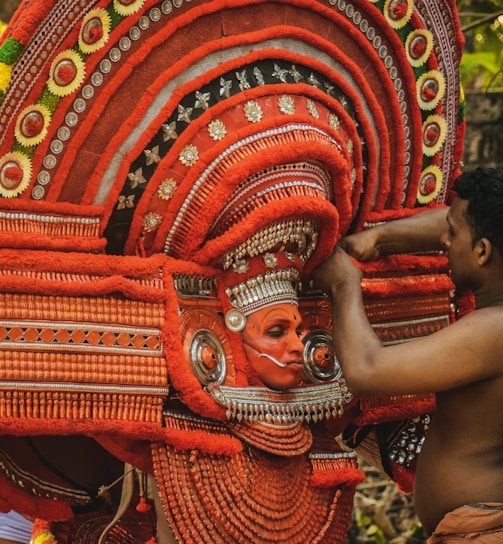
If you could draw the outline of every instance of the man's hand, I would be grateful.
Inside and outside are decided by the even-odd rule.
[[[316,288],[328,294],[335,298],[337,291],[341,289],[345,286],[353,286],[359,289],[361,284],[362,274],[361,270],[356,266],[351,258],[341,246],[337,245],[331,256],[313,272],[313,278]]]
[[[346,236],[340,240],[338,245],[344,249],[349,255],[361,262],[376,260],[381,256],[378,240],[378,233],[376,228],[374,228]]]

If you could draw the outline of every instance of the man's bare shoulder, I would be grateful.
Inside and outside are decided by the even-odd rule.
[[[479,359],[479,363],[483,365],[489,364],[494,365],[495,370],[499,370],[503,374],[503,305],[497,305],[475,310],[462,318],[446,329],[449,337],[449,342],[454,350],[462,353],[464,349],[470,352]],[[457,343],[457,347],[451,344]]]
[[[396,377],[400,375],[401,392],[412,393],[428,391],[438,393],[465,387],[479,381],[494,378],[503,374],[503,306],[496,306],[473,311],[449,326],[433,334],[408,343],[383,349],[380,353],[377,366],[390,377],[377,384],[384,389],[396,387]]]

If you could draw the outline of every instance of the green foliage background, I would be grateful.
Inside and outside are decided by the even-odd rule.
[[[461,76],[464,89],[482,90],[503,90],[503,0],[458,0],[457,5],[463,34],[465,38],[465,46],[461,64]]]

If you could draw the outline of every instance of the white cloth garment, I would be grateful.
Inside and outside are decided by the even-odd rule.
[[[30,544],[32,532],[33,523],[13,510],[7,513],[0,512],[0,538],[2,538],[25,544]]]

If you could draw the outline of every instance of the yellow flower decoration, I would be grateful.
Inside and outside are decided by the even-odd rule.
[[[82,22],[79,34],[79,47],[82,52],[86,54],[90,54],[102,48],[108,42],[111,26],[111,19],[108,13],[102,8],[92,9],[87,15]]]
[[[408,35],[405,44],[405,50],[407,58],[412,67],[417,67],[424,65],[430,56],[433,49],[433,36],[430,30],[423,29],[416,29]]]
[[[385,18],[392,28],[397,29],[403,28],[409,21],[412,15],[414,6],[413,4],[413,0],[386,0],[383,11]]]
[[[436,154],[444,143],[447,132],[447,124],[444,118],[438,115],[430,115],[423,124],[422,137],[423,142],[422,147],[424,155],[430,157]]]
[[[3,33],[6,29],[8,25],[2,21],[0,19],[0,37],[1,37]]]
[[[28,186],[30,181],[32,170],[31,160],[25,155],[19,152],[10,152],[0,158],[0,197],[13,198],[19,196]]]
[[[81,57],[75,51],[69,50],[65,50],[58,54],[51,66],[50,73],[50,77],[48,81],[48,88],[54,94],[60,97],[68,96],[79,88],[84,80],[85,76],[85,65]]]
[[[437,70],[432,70],[421,75],[417,81],[416,86],[417,99],[421,109],[428,111],[435,109],[444,96],[446,86],[443,74]]]
[[[7,88],[10,82],[12,74],[12,65],[8,65],[0,62],[0,90],[4,92]]]
[[[56,542],[55,537],[50,533],[46,533],[48,534],[43,534],[38,536],[33,540],[33,544],[53,544]]]
[[[113,7],[116,12],[120,15],[125,17],[130,15],[140,10],[146,0],[113,0]]]
[[[423,170],[418,187],[417,200],[420,204],[426,204],[432,201],[439,193],[442,186],[443,176],[442,172],[438,166],[434,165],[431,165]]]
[[[48,127],[51,121],[51,113],[44,105],[38,104],[33,104],[24,108],[17,119],[15,129],[15,135],[18,142],[22,145],[28,147],[38,145],[46,136],[48,131]]]

